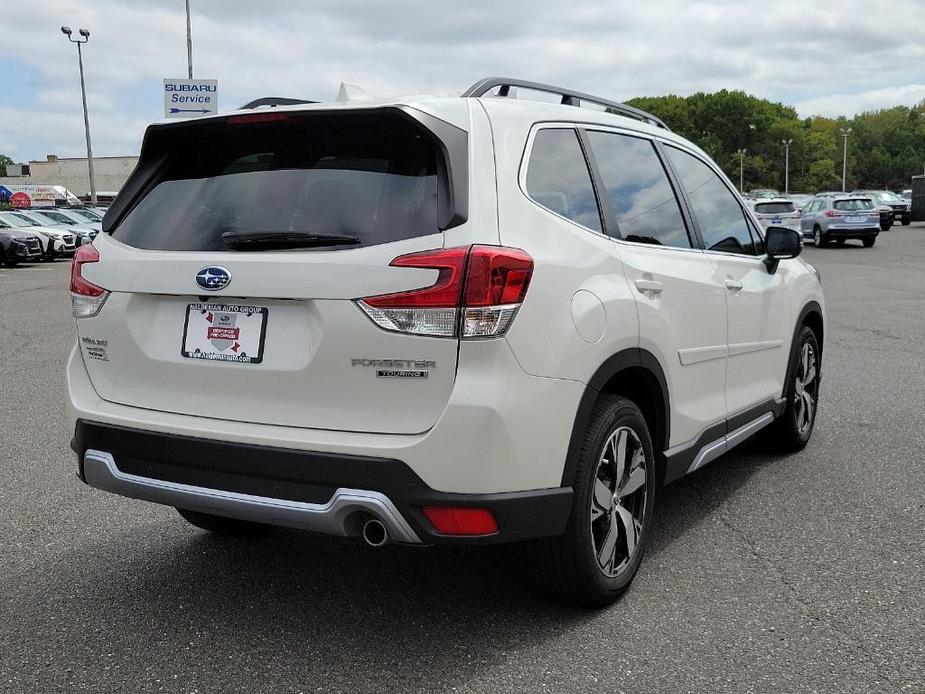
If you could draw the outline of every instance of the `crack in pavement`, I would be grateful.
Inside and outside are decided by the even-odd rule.
[[[846,642],[861,655],[860,659],[867,663],[875,674],[894,688],[896,692],[911,691],[908,686],[895,682],[880,671],[878,666],[869,655],[863,644],[849,631],[831,617],[827,618],[817,613],[813,606],[800,595],[797,588],[776,565],[775,561],[761,552],[755,542],[749,538],[747,534],[735,525],[728,511],[726,502],[711,503],[698,481],[689,480],[690,485],[699,501],[708,512],[709,517],[739,538],[742,543],[748,547],[749,551],[767,570],[767,574],[772,576],[785,588],[803,616],[829,629],[838,636],[840,641]]]

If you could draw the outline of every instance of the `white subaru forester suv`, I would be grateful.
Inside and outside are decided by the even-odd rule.
[[[494,77],[477,83],[460,97],[335,103],[260,100],[228,115],[151,125],[144,139],[139,164],[104,218],[104,233],[76,252],[70,286],[78,337],[66,371],[79,479],[98,489],[176,507],[194,526],[232,533],[271,524],[364,538],[368,543],[451,544],[523,541],[541,584],[567,600],[604,605],[626,590],[643,557],[658,487],[697,469],[759,431],[780,449],[800,450],[812,434],[819,390],[825,309],[818,272],[798,258],[802,241],[795,230],[761,227],[716,164],[649,114],[607,100],[544,85]]]

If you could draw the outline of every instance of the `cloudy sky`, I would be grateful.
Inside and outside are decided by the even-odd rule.
[[[844,114],[925,100],[925,0],[770,0],[760,4],[751,0],[562,1],[558,0],[405,0],[396,3],[383,0],[193,0],[194,75],[219,80],[221,110],[228,110],[261,95],[280,95],[332,100],[341,81],[358,84],[377,96],[427,93],[456,94],[481,77],[500,74],[559,84],[615,98],[736,88],[796,106],[801,115]],[[162,77],[186,77],[184,0],[3,0],[4,36],[0,46],[0,151],[21,162],[49,155],[78,156],[85,152],[75,49],[58,30],[61,24],[92,30],[84,58],[95,156],[136,153],[145,124],[163,116]]]

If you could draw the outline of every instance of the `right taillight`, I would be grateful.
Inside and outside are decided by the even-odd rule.
[[[82,276],[82,267],[87,264],[99,262],[100,256],[96,248],[89,244],[78,247],[73,257],[70,278],[70,291],[72,303],[72,313],[75,318],[86,318],[96,316],[99,312],[109,295],[108,291],[90,282]]]
[[[440,249],[401,256],[392,261],[391,266],[439,270],[436,283],[426,288],[359,299],[356,304],[382,329],[410,334],[441,337],[484,338],[501,336],[507,331],[526,294],[533,271],[533,262],[529,255],[519,249],[478,245],[469,248]]]
[[[832,210],[827,210],[824,212],[824,216],[828,218],[832,218],[836,217],[836,213]]]

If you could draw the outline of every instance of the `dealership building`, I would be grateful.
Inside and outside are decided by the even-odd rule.
[[[27,164],[15,164],[7,166],[6,175],[0,177],[0,185],[33,185],[38,184],[62,186],[81,198],[88,198],[90,191],[87,158],[60,158],[53,154],[47,156],[45,160],[31,161]],[[114,156],[110,157],[93,157],[97,192],[111,194],[118,192],[139,161],[137,156]]]

